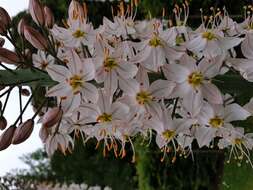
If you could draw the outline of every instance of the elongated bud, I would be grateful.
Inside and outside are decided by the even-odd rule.
[[[0,47],[0,62],[2,62],[10,64],[15,64],[15,65],[20,62],[20,60],[17,54],[7,49]]]
[[[43,115],[42,123],[44,127],[49,128],[53,126],[58,123],[61,118],[63,113],[62,109],[59,108],[59,107],[55,107],[50,109],[45,113],[44,117]]]
[[[5,43],[5,39],[0,37],[0,47],[4,47],[3,46]]]
[[[16,127],[18,128],[16,129],[12,139],[12,144],[18,144],[22,143],[27,140],[30,136],[34,128],[34,121],[31,119],[28,120],[20,125],[20,126]]]
[[[72,0],[69,6],[68,12],[69,18],[70,19],[74,21],[79,19],[82,20],[83,20],[84,16],[85,16],[84,11],[82,6],[78,1],[74,0]]]
[[[19,21],[18,25],[17,30],[18,28],[18,32],[22,37],[24,34],[24,27],[26,24],[25,19],[23,18]]]
[[[39,132],[39,136],[41,139],[43,143],[45,143],[49,135],[48,128],[42,126]]]
[[[0,116],[0,130],[4,130],[7,126],[7,121],[4,116]]]
[[[13,136],[16,129],[16,126],[11,126],[6,130],[4,131],[0,137],[0,151],[1,151],[8,148],[10,145],[12,141]]]
[[[11,23],[11,19],[8,13],[4,8],[0,7],[0,22],[7,31],[7,27],[8,29]]]
[[[35,48],[45,51],[47,49],[48,45],[46,38],[36,30],[33,28],[26,25],[24,28],[24,35],[27,41],[29,41]]]
[[[32,18],[37,25],[39,25],[44,26],[45,22],[45,17],[43,7],[41,3],[37,0],[30,0],[29,3],[29,13],[30,13]]]
[[[44,8],[45,22],[46,27],[50,29],[53,27],[54,23],[54,17],[52,12],[46,5]]]

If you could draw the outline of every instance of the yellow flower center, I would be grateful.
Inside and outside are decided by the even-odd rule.
[[[235,139],[234,140],[234,144],[238,145],[242,144],[243,140],[241,138],[237,138]]]
[[[224,122],[225,121],[217,116],[213,117],[215,118],[210,119],[209,124],[214,128],[218,128],[223,126]]]
[[[139,92],[136,96],[136,99],[139,104],[143,105],[148,103],[152,100],[152,96],[149,92],[145,91],[143,91]]]
[[[189,84],[190,84],[194,87],[196,87],[200,85],[201,85],[202,81],[203,83],[204,78],[201,72],[193,72],[188,78],[188,80]]]
[[[76,30],[73,34],[72,33],[73,37],[77,38],[81,38],[85,36],[85,32],[80,30],[79,28],[78,30]]]
[[[153,47],[163,46],[162,42],[160,38],[156,36],[155,36],[149,41],[149,45]]]
[[[103,113],[103,114],[97,117],[97,122],[101,123],[110,122],[112,121],[112,115],[111,114]]]
[[[176,38],[176,44],[177,46],[184,42],[184,38],[183,37],[178,35]]]
[[[167,130],[163,132],[162,135],[164,138],[164,139],[168,140],[172,139],[175,135],[175,131],[169,130]]]
[[[77,75],[72,76],[69,80],[69,83],[73,90],[74,91],[78,90],[79,88],[83,86],[84,82],[81,76]]]
[[[206,32],[202,33],[202,37],[210,41],[214,39],[216,39],[215,33],[214,35],[213,33],[208,31],[209,32]]]
[[[104,67],[107,72],[111,71],[113,69],[118,66],[118,64],[114,58],[107,57],[104,62]]]

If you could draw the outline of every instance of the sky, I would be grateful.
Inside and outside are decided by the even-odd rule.
[[[23,143],[19,145],[12,145],[7,149],[3,151],[0,151],[0,176],[1,176],[14,169],[19,169],[27,167],[19,158],[23,155],[34,151],[43,146],[42,145],[39,135],[39,125],[35,125],[35,127],[31,137]],[[8,102],[6,111],[4,115],[7,119],[10,126],[15,121],[19,113],[19,107],[18,92],[16,88],[12,93],[10,97],[10,101]],[[0,6],[6,9],[11,16],[15,16],[19,12],[27,9],[29,0],[0,0]],[[26,112],[23,118],[29,119],[33,114],[31,105]],[[4,47],[9,49],[13,49],[10,43],[6,42]],[[29,98],[23,97],[24,105]]]

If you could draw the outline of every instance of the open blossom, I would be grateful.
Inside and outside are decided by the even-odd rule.
[[[98,94],[97,89],[92,83],[86,82],[93,80],[95,73],[94,67],[90,59],[86,59],[82,60],[80,58],[74,50],[70,51],[71,61],[68,65],[68,68],[64,66],[58,65],[54,65],[50,66],[47,70],[52,79],[60,83],[53,87],[47,92],[47,96],[56,96],[60,98],[62,102],[62,105],[67,107],[69,106],[69,110],[72,110],[76,108],[80,105],[82,100],[86,101],[96,102],[98,98]],[[65,103],[70,105],[64,105]]]
[[[157,72],[161,66],[165,64],[166,62],[166,58],[169,60],[177,60],[183,55],[184,51],[179,49],[179,50],[175,47],[171,47],[171,45],[165,40],[169,37],[167,37],[165,32],[161,32],[158,30],[159,28],[160,23],[155,23],[154,25],[155,29],[152,34],[148,38],[137,44],[133,47],[137,50],[137,55],[131,58],[129,62],[139,63],[148,70]]]
[[[199,115],[198,119],[199,123],[209,127],[212,129],[213,133],[209,135],[213,135],[213,137],[218,136],[222,136],[220,137],[227,136],[227,133],[228,135],[232,126],[231,122],[233,121],[244,120],[251,115],[249,112],[239,105],[235,103],[230,104],[225,106],[221,105],[211,105],[207,103],[205,103],[202,108]]]
[[[129,63],[124,59],[122,57],[120,53],[121,51],[120,50],[112,52],[108,49],[107,48],[100,50],[97,47],[97,54],[94,58],[93,61],[96,68],[96,73],[95,78],[98,83],[104,83],[105,90],[112,94],[115,92],[118,87],[118,86],[122,89],[121,83],[123,82],[126,83],[126,80],[131,79],[136,75],[138,70],[137,66],[131,63]]]
[[[191,40],[187,43],[186,47],[191,51],[198,55],[199,54],[203,55],[207,57],[213,57],[224,54],[228,50],[240,44],[243,39],[242,38],[234,37],[225,37],[223,32],[221,30],[215,29],[208,29],[204,28],[201,24],[201,27],[197,30],[195,34],[192,34]]]
[[[146,122],[146,125],[153,129],[157,132],[156,138],[156,142],[160,149],[161,148],[168,145],[167,144],[171,141],[173,142],[174,146],[175,146],[177,136],[181,133],[185,134],[189,134],[190,132],[189,130],[194,120],[186,119],[176,119],[172,120],[170,111],[163,107],[162,111],[159,112],[158,116],[152,118]]]
[[[198,111],[201,107],[203,98],[207,99],[210,102],[216,104],[222,104],[223,100],[222,99],[222,95],[219,89],[215,85],[211,83],[212,78],[219,74],[221,66],[223,62],[223,57],[219,56],[212,59],[203,58],[197,66],[196,60],[188,56],[184,56],[180,61],[179,65],[178,63],[167,64],[163,67],[163,71],[165,75],[168,80],[175,81],[176,85],[175,89],[173,92],[172,96],[179,97],[183,98],[185,106],[194,106]]]
[[[33,62],[34,66],[42,70],[46,70],[46,69],[48,65],[52,65],[54,63],[54,59],[51,55],[47,55],[46,52],[39,50],[38,50],[37,54],[33,54],[32,57]]]
[[[96,125],[91,128],[93,128],[92,133],[98,140],[100,140],[107,136],[107,133],[112,134],[113,134],[113,130],[115,123],[123,119],[129,111],[129,107],[127,105],[120,102],[116,102],[112,103],[112,97],[102,90],[99,90],[99,98],[97,103],[96,104],[88,103],[83,104],[79,107],[78,112],[79,110],[81,115],[80,117],[82,118],[83,122],[88,124],[92,123]]]

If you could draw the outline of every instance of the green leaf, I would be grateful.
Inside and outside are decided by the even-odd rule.
[[[40,86],[52,86],[58,83],[54,81],[53,81],[47,73],[39,70],[37,69],[17,69],[19,70],[15,70],[15,74],[9,71],[5,70],[0,70],[0,86],[10,86],[14,85],[29,86],[39,85]]]

